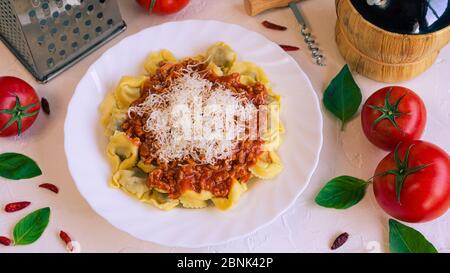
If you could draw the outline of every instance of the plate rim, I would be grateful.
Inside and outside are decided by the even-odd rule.
[[[141,33],[153,28],[159,28],[168,25],[184,24],[194,22],[210,23],[209,22],[222,24],[239,28],[247,32],[251,32],[263,39],[269,44],[278,45],[259,32],[248,29],[240,25],[216,20],[190,19],[188,20],[172,21],[144,28],[124,38],[106,50],[96,59],[92,62],[78,82],[75,88],[67,107],[66,115],[64,121],[64,153],[71,178],[75,185],[77,190],[93,211],[99,216],[105,220],[116,229],[126,233],[133,237],[146,242],[149,242],[163,246],[173,247],[196,248],[219,245],[247,237],[261,229],[270,225],[293,206],[300,196],[308,187],[320,161],[320,157],[323,146],[323,115],[320,106],[319,97],[310,80],[297,61],[290,55],[283,51],[284,53],[292,62],[302,74],[306,81],[310,90],[313,92],[314,104],[318,112],[319,124],[318,128],[320,133],[319,138],[318,148],[315,154],[315,160],[312,165],[313,167],[309,170],[306,181],[302,189],[298,191],[294,198],[282,209],[277,213],[271,219],[249,231],[220,240],[208,243],[187,244],[181,243],[165,243],[155,240],[150,240],[128,231],[117,226],[99,212],[89,201],[85,196],[82,190],[74,178],[74,163],[69,160],[68,153],[68,143],[66,135],[68,134],[68,117],[73,107],[75,93],[78,89],[80,84],[92,69],[99,59],[103,58],[111,50],[118,46],[129,38],[140,35]]]

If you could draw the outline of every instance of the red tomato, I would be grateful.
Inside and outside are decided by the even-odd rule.
[[[164,14],[176,13],[177,12],[184,8],[189,2],[189,0],[136,0],[140,5],[142,7],[151,13]],[[154,2],[153,7],[152,9],[152,2]]]
[[[379,205],[389,214],[397,219],[409,222],[423,222],[435,219],[445,213],[450,205],[450,157],[445,151],[433,144],[423,141],[418,140],[408,143],[401,143],[395,151],[388,154],[378,165],[375,172],[375,177],[373,181],[373,188],[376,199]],[[406,152],[410,149],[409,154]],[[396,161],[396,153],[398,157]]]
[[[0,77],[0,136],[6,136],[19,135],[26,130],[33,124],[37,117],[40,109],[40,103],[39,98],[34,89],[24,81],[18,78],[6,76],[8,77]]]
[[[370,96],[364,104],[362,109],[361,118],[363,131],[368,139],[379,148],[392,151],[400,141],[406,142],[421,138],[426,122],[426,110],[423,102],[418,95],[411,90],[403,87],[395,86],[391,86],[380,89]]]

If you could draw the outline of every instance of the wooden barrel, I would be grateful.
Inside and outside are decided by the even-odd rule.
[[[336,24],[336,41],[340,52],[350,67],[359,73],[369,78],[379,81],[392,83],[411,79],[419,75],[431,66],[434,62],[441,48],[445,46],[450,40],[450,26],[429,34],[402,34],[386,31],[367,21],[355,8],[350,0],[336,0],[337,23]]]

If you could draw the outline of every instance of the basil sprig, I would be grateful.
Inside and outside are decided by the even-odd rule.
[[[344,209],[350,208],[358,203],[364,196],[369,183],[363,180],[354,177],[348,176],[339,176],[331,180],[324,186],[316,197],[315,201],[318,205],[329,208]]]
[[[326,109],[335,115],[342,122],[341,126],[341,130],[343,130],[345,124],[354,116],[358,109],[362,101],[362,95],[360,89],[353,78],[348,66],[349,65],[345,65],[337,75],[331,82],[324,92],[323,99],[323,103]]]
[[[14,241],[16,245],[27,245],[32,243],[39,239],[46,228],[49,222],[50,214],[50,208],[46,207],[35,211],[29,214],[19,221],[15,226],[13,231]]]
[[[437,249],[418,231],[399,222],[393,219],[389,219],[389,244],[390,252],[395,253],[438,253]]]
[[[16,180],[32,178],[38,176],[42,174],[41,170],[35,161],[28,157],[24,155],[16,153],[4,153],[0,155],[0,176],[9,179]]]

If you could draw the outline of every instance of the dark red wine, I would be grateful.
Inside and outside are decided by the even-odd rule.
[[[447,27],[450,23],[450,0],[351,0],[352,4],[365,19],[377,26],[387,31],[405,34],[424,34],[433,32]]]

